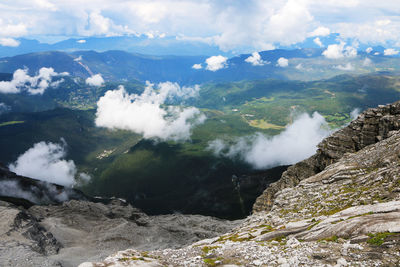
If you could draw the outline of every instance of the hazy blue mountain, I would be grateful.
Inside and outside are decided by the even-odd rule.
[[[145,54],[160,55],[193,55],[191,56],[221,54],[227,56],[232,56],[232,52],[226,52],[222,51],[216,46],[197,41],[189,41],[173,37],[158,38],[160,37],[150,38],[143,35],[141,36],[131,36],[101,37],[72,38],[51,44],[24,38],[17,39],[21,44],[17,47],[10,47],[0,46],[0,57],[11,56],[22,54],[55,50],[69,52],[80,50],[94,50],[100,52],[110,50],[123,50],[128,52]]]
[[[278,79],[285,80],[314,80],[331,78],[343,74],[365,74],[378,71],[393,71],[400,70],[400,62],[398,57],[383,56],[381,53],[377,55],[361,52],[355,57],[345,57],[337,59],[327,59],[322,54],[323,48],[304,48],[289,50],[279,49],[259,52],[262,60],[261,64],[255,65],[245,60],[252,54],[244,54],[227,59],[223,67],[214,71],[207,70],[206,60],[209,56],[166,56],[146,55],[118,50],[112,50],[104,52],[88,51],[63,52],[57,51],[38,52],[10,57],[0,58],[0,72],[11,73],[20,68],[28,68],[31,75],[35,74],[43,67],[52,67],[58,72],[69,72],[72,76],[86,78],[94,74],[100,73],[106,81],[136,80],[141,81],[162,82],[166,81],[177,82],[183,85],[201,84],[208,82],[226,82],[248,80]],[[279,66],[278,61],[281,57],[288,60],[287,66]],[[201,69],[194,69],[193,64],[201,64]]]

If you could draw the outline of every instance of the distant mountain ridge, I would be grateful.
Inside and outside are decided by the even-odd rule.
[[[36,73],[43,67],[52,67],[57,72],[68,72],[73,76],[86,78],[94,74],[100,73],[106,81],[135,80],[157,82],[171,81],[186,85],[198,84],[215,81],[219,82],[249,80],[261,80],[270,78],[287,80],[288,79],[304,80],[329,78],[336,75],[348,73],[363,74],[380,70],[399,70],[398,58],[384,57],[380,55],[372,55],[365,53],[360,53],[358,57],[333,60],[326,59],[322,54],[323,48],[304,48],[302,49],[287,50],[279,49],[259,52],[260,62],[254,64],[248,60],[251,54],[243,54],[228,59],[215,69],[209,68],[208,56],[162,56],[146,55],[118,50],[112,50],[103,52],[87,51],[64,52],[60,51],[48,51],[19,55],[11,57],[0,58],[0,72],[11,73],[18,69],[27,68],[32,75]],[[277,61],[281,58],[287,60],[287,64],[281,66]],[[364,61],[367,57],[371,63],[368,67]],[[192,68],[196,64],[197,68]]]
[[[144,35],[140,36],[132,36],[98,37],[72,38],[53,43],[40,42],[34,39],[18,38],[19,46],[15,47],[0,46],[0,57],[17,55],[36,52],[51,51],[56,51],[54,50],[69,52],[80,50],[95,50],[100,52],[110,50],[123,50],[136,53],[160,55],[178,55],[182,56],[191,55],[205,55],[222,54],[226,56],[233,56],[233,53],[221,51],[216,45],[212,45],[199,41],[193,41],[175,37],[169,37],[159,38],[161,37],[150,38]]]

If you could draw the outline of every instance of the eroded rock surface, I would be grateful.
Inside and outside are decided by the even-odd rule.
[[[35,205],[27,210],[2,202],[4,206],[0,206],[0,216],[2,220],[0,224],[0,266],[76,266],[87,259],[94,261],[99,260],[116,251],[130,247],[144,250],[150,250],[168,248],[178,248],[205,238],[209,238],[226,232],[238,225],[239,221],[233,222],[197,215],[178,215],[148,216],[140,211],[121,200],[116,199],[108,204],[72,200],[59,205],[40,206]]]

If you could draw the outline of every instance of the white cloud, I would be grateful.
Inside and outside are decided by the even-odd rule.
[[[22,22],[14,24],[9,22],[5,19],[4,18],[8,16],[0,16],[0,36],[7,38],[14,37],[18,37],[26,35],[28,33],[26,24],[24,23],[26,22]],[[1,11],[0,13],[1,15]]]
[[[19,93],[23,91],[27,91],[30,94],[34,95],[39,94],[43,94],[46,89],[50,86],[53,87],[57,87],[60,81],[52,82],[53,77],[62,76],[68,75],[68,73],[59,73],[55,72],[53,68],[48,68],[44,67],[39,70],[39,73],[35,76],[28,76],[28,69],[19,69],[14,72],[12,81],[0,81],[0,93]]]
[[[350,71],[354,70],[354,66],[349,62],[344,65],[336,65],[334,68],[345,71]]]
[[[128,34],[146,34],[176,36],[182,34],[188,37],[206,40],[217,45],[222,49],[245,52],[259,50],[279,44],[288,45],[303,41],[307,37],[327,36],[331,33],[338,33],[341,39],[356,38],[364,43],[379,44],[383,45],[400,41],[400,17],[395,15],[400,12],[400,3],[396,0],[375,1],[371,0],[278,0],[220,1],[198,0],[137,0],[133,1],[119,0],[110,1],[106,0],[61,0],[57,1],[43,0],[30,1],[17,0],[13,1],[2,1],[0,7],[0,37],[41,36],[86,36],[99,35],[110,36]]]
[[[373,48],[372,47],[368,47],[365,51],[367,52],[365,53],[369,53],[368,54],[372,52],[373,50]]]
[[[319,36],[322,37],[330,35],[331,32],[329,28],[321,26],[317,28],[312,32],[310,33],[309,34],[310,37],[315,37]]]
[[[390,56],[399,54],[399,51],[391,48],[387,49],[384,50],[384,55],[386,56]]]
[[[347,45],[343,42],[339,43],[341,44],[333,44],[328,46],[328,48],[321,54],[323,55],[327,58],[332,59],[338,59],[346,57],[353,57],[357,56],[357,49],[351,46],[345,46]]]
[[[358,117],[361,112],[361,109],[359,108],[355,108],[352,112],[351,110],[350,117],[353,121],[354,120]]]
[[[327,124],[324,118],[316,112],[311,116],[304,114],[299,117],[280,134],[272,137],[266,136],[260,133],[253,136],[243,137],[238,140],[232,145],[228,145],[223,141],[218,139],[210,143],[208,149],[212,150],[217,155],[234,158],[238,157],[247,162],[257,169],[263,169],[270,168],[275,166],[293,164],[313,155],[316,151],[318,143],[331,133],[327,128]]]
[[[82,44],[86,43],[86,40],[85,39],[81,39],[76,41],[78,42],[76,43]]]
[[[0,38],[0,44],[1,46],[14,47],[18,47],[20,44],[20,42],[12,38]]]
[[[86,84],[90,85],[91,86],[96,86],[98,87],[103,85],[104,81],[104,80],[101,75],[102,74],[96,74],[89,77],[85,80]]]
[[[261,55],[257,52],[253,52],[252,55],[245,59],[245,61],[253,65],[254,66],[262,66],[266,64],[269,64],[270,62],[262,60]]]
[[[319,37],[316,38],[312,41],[320,47],[323,47],[324,46]]]
[[[227,60],[229,59],[223,56],[219,55],[217,56],[212,56],[206,59],[205,63],[207,64],[206,68],[207,70],[215,72],[216,71],[224,68],[227,67]]]
[[[372,66],[373,63],[371,59],[367,58],[365,58],[363,62],[363,66]]]
[[[74,58],[74,60],[75,62],[82,61],[83,57],[82,59],[82,55],[78,56],[80,57]]]
[[[3,113],[8,112],[11,108],[7,105],[4,103],[0,103],[0,115]]]
[[[77,172],[76,166],[72,160],[66,160],[65,141],[63,141],[63,144],[41,142],[34,144],[34,146],[18,157],[18,159],[13,163],[9,165],[10,170],[20,175],[29,177],[44,181],[71,187],[75,184],[75,176]]]
[[[82,186],[88,184],[92,178],[89,174],[81,172],[80,174],[79,172],[78,179],[77,178],[76,183],[78,186]]]
[[[114,129],[123,129],[132,131],[141,134],[146,138],[157,138],[163,140],[186,140],[190,138],[192,128],[196,125],[204,122],[205,117],[197,108],[191,107],[183,107],[168,105],[164,105],[170,102],[178,102],[188,98],[198,96],[199,86],[191,87],[181,87],[175,83],[166,82],[158,84],[156,89],[153,84],[147,83],[146,89],[141,95],[133,94],[129,95],[121,85],[118,90],[108,91],[97,103],[96,126],[103,127]]]
[[[280,57],[277,61],[277,66],[282,67],[287,67],[289,64],[289,60],[283,57]]]
[[[196,70],[201,69],[202,69],[202,65],[200,64],[195,64],[191,67],[194,69],[198,69]]]

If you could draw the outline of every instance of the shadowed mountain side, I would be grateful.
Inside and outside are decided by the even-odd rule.
[[[80,200],[88,200],[91,198],[84,195],[81,191],[71,188],[69,188],[59,185],[41,181],[34,179],[18,175],[10,171],[4,166],[0,164],[0,199],[22,207],[28,208],[36,204],[46,205],[53,204],[58,204],[71,199]]]
[[[183,153],[182,144],[158,143],[147,140],[142,140],[125,154],[112,163],[109,168],[102,173],[100,177],[96,177],[87,189],[88,194],[107,196],[117,196],[126,199],[135,206],[150,214],[166,214],[176,212],[187,214],[200,214],[232,219],[242,218],[248,215],[257,196],[265,189],[268,184],[277,180],[286,167],[279,167],[252,175],[243,175],[254,172],[247,164],[229,159],[216,157],[206,152],[189,154]]]

